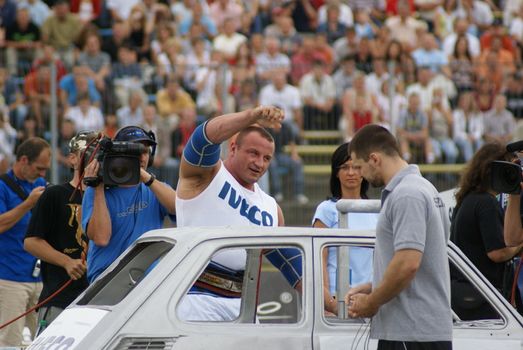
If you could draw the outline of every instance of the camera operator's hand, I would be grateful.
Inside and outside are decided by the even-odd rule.
[[[151,180],[152,176],[152,175],[143,168],[140,168],[140,180],[142,183],[146,183]]]
[[[31,191],[31,192],[26,200],[32,209],[42,194],[44,192],[45,188],[44,186],[39,186],[35,188]]]
[[[98,173],[100,165],[97,159],[93,159],[85,168],[83,176],[85,178],[94,178],[98,176]]]
[[[63,267],[64,268],[71,279],[76,280],[80,279],[85,273],[86,271],[86,266],[85,262],[80,259],[68,259],[68,260]]]

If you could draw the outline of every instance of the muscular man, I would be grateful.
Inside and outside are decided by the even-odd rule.
[[[43,330],[42,320],[48,325],[88,286],[86,275],[85,255],[87,251],[87,240],[79,223],[81,210],[82,194],[84,187],[79,180],[82,170],[81,157],[88,144],[96,138],[96,132],[80,132],[69,141],[69,152],[67,159],[73,170],[73,176],[70,181],[59,185],[48,187],[42,195],[34,209],[24,241],[24,248],[28,252],[42,260],[42,273],[43,289],[40,295],[39,302],[47,298],[65,284],[70,278],[73,282],[38,311],[39,328],[37,334]]]
[[[383,127],[371,124],[364,127],[357,132],[351,142],[350,148],[353,165],[360,167],[362,176],[375,187],[385,186],[381,196],[382,207],[378,218],[374,259],[374,274],[372,283],[360,285],[350,290],[346,297],[350,317],[372,317],[371,338],[379,339],[378,350],[415,349],[430,349],[447,350],[452,349],[452,318],[450,304],[450,276],[447,249],[449,230],[448,214],[445,205],[432,184],[422,177],[417,166],[408,164],[401,158],[398,144],[394,136]]]
[[[284,224],[283,212],[274,199],[260,189],[256,181],[268,170],[274,151],[274,140],[263,127],[279,128],[284,117],[282,111],[274,107],[260,107],[245,111],[219,116],[196,128],[184,150],[181,163],[176,202],[178,227],[191,226],[227,225],[246,226],[280,226]],[[228,298],[218,292],[193,287],[178,309],[178,315],[185,320],[231,320],[239,316],[240,298]],[[234,254],[230,252],[221,253],[214,256],[206,271],[217,271],[222,276],[233,275],[241,272],[245,267],[246,256],[244,251],[237,250]],[[222,162],[220,158],[220,144],[238,133],[235,140],[231,141],[227,158]],[[299,256],[299,250],[289,249],[282,253],[288,261]],[[292,286],[296,286],[301,276],[284,275]],[[271,261],[278,254],[267,252],[266,256]],[[293,259],[298,262],[301,268],[301,259]]]
[[[34,137],[27,140],[18,146],[16,154],[16,160],[12,168],[0,182],[0,324],[10,321],[35,305],[42,290],[42,285],[39,270],[36,266],[37,259],[22,249],[24,238],[31,215],[31,210],[45,189],[46,182],[44,177],[50,166],[51,156],[50,146],[44,139]],[[36,313],[32,313],[27,316],[0,330],[0,347],[17,347],[22,345],[22,332],[26,324],[34,335],[36,327]]]
[[[120,254],[145,232],[163,227],[164,217],[170,214],[175,215],[175,192],[172,187],[155,179],[156,178],[145,170],[151,165],[156,147],[156,142],[153,134],[137,126],[127,126],[118,131],[114,138],[115,141],[123,141],[141,143],[145,145],[145,151],[140,157],[140,183],[132,186],[121,186],[106,188],[102,182],[95,187],[88,187],[85,193],[82,204],[82,226],[90,240],[87,258],[87,276],[89,283],[93,282]],[[96,158],[86,167],[85,177],[96,177],[100,166]]]

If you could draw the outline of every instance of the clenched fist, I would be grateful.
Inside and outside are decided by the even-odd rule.
[[[258,106],[251,111],[252,115],[256,118],[256,123],[257,123],[264,127],[270,128],[277,129],[281,128],[281,124],[284,118],[284,113],[282,109],[272,106]]]

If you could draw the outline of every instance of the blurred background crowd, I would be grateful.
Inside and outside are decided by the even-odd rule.
[[[110,136],[125,125],[139,125],[156,133],[159,145],[154,167],[163,180],[176,187],[178,162],[183,147],[196,125],[215,115],[242,110],[260,104],[275,105],[285,110],[286,117],[283,129],[276,134],[276,157],[266,186],[279,202],[291,200],[304,206],[311,196],[318,198],[328,193],[314,194],[314,176],[328,174],[329,159],[335,147],[365,124],[379,123],[391,129],[399,137],[403,157],[410,162],[455,164],[467,162],[484,142],[495,140],[503,142],[522,138],[523,96],[522,46],[523,42],[523,0],[145,0],[0,0],[0,138],[0,172],[4,172],[12,162],[16,145],[31,136],[51,137],[50,120],[57,119],[60,144],[63,148],[77,131],[89,129],[102,131]],[[457,178],[445,172],[446,187],[454,185]],[[61,179],[68,178],[67,167],[61,166]]]

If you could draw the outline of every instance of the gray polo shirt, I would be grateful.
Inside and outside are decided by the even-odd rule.
[[[381,306],[378,313],[372,318],[371,337],[378,339],[400,341],[450,341],[452,337],[452,318],[450,304],[450,285],[449,264],[447,254],[447,244],[449,237],[449,222],[446,208],[437,191],[431,183],[422,177],[417,166],[411,164],[396,174],[382,192],[382,205],[376,229],[376,244],[374,258],[374,270],[373,285],[378,286],[395,252],[404,249],[414,249],[423,253],[421,265],[410,285],[389,302]]]

